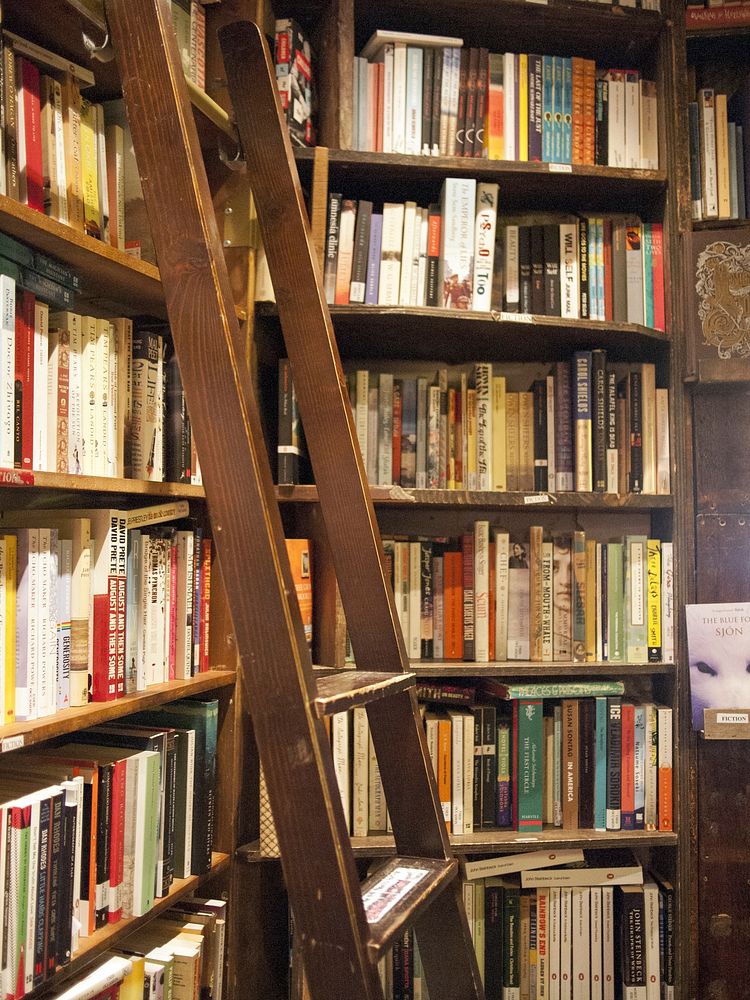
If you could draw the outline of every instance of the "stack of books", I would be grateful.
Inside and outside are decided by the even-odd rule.
[[[325,254],[324,287],[328,304],[427,306],[483,312],[496,311],[635,323],[663,331],[666,327],[665,306],[663,224],[645,223],[637,216],[615,215],[600,216],[542,215],[498,220],[498,184],[451,177],[444,182],[440,203],[420,208],[416,202],[384,203],[378,211],[372,201],[345,198],[339,193],[330,193]]]
[[[311,146],[315,144],[315,136],[313,120],[314,102],[313,55],[309,41],[304,31],[293,18],[276,19],[274,55],[277,84],[283,113],[292,143],[302,146]]]
[[[733,95],[719,93],[711,88],[703,88],[697,91],[697,99],[688,104],[689,120],[692,215],[695,221],[715,219],[745,219],[750,217],[750,74]]]
[[[79,707],[92,701],[109,701],[173,679],[185,679],[209,669],[211,544],[199,526],[186,519],[189,513],[187,501],[126,511],[107,508],[6,511],[0,520],[0,691],[4,723],[45,717],[70,706]]]
[[[203,0],[171,0],[172,16],[183,68],[186,77],[200,88],[205,90],[206,30],[206,17]]]
[[[384,539],[383,545],[407,652],[411,659],[486,662],[511,660],[541,662],[673,662],[672,543],[634,533],[600,542],[580,530],[546,536],[542,526],[531,526],[528,536],[493,527],[482,520],[475,522],[473,531],[452,539]]]
[[[534,833],[546,827],[567,830],[645,830],[671,832],[673,824],[672,779],[672,709],[652,702],[639,702],[623,697],[622,681],[516,685],[486,684],[476,700],[473,690],[450,684],[423,684],[418,687],[428,746],[447,830],[458,837],[496,828]],[[347,821],[354,836],[385,834],[389,829],[383,791],[364,709],[336,715],[331,726],[334,763]],[[489,701],[487,694],[500,694],[506,701]],[[422,703],[425,694],[434,698]]]
[[[491,53],[485,48],[463,48],[463,39],[377,30],[354,61],[353,148],[360,150],[583,165],[659,169],[657,85],[636,70],[608,69],[584,58],[520,53]]]
[[[11,889],[3,897],[3,989],[7,996],[21,999],[72,959],[86,937],[125,918],[143,915],[153,908],[156,899],[167,895],[174,880],[208,872],[211,866],[218,702],[185,700],[115,725],[105,725],[77,733],[74,741],[28,752],[21,772],[16,761],[0,763],[0,826],[3,833],[0,866]]]

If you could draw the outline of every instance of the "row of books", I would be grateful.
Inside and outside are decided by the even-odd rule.
[[[51,995],[66,1000],[177,1000],[181,997],[200,997],[204,1000],[220,1000],[222,995],[226,937],[227,905],[225,900],[192,898],[177,901],[161,915],[125,938],[118,949],[103,954],[101,963],[93,969],[83,972]]]
[[[108,701],[174,679],[185,679],[209,669],[211,545],[201,526],[185,520],[189,514],[187,501],[127,511],[110,509],[5,511],[0,524],[0,689],[4,723],[47,717],[67,707],[79,707],[91,701]]]
[[[738,2],[734,0],[689,0],[686,9],[686,27],[691,31],[710,30],[718,28],[743,27],[750,25],[750,3],[745,0]]]
[[[379,213],[371,201],[348,199],[337,193],[330,193],[324,269],[325,294],[329,304],[428,306],[483,312],[496,311],[636,323],[665,330],[663,225],[625,216],[544,216],[497,223],[498,185],[451,178],[444,181],[440,203],[421,209],[415,202],[385,203]]]
[[[167,895],[174,879],[210,871],[213,828],[217,702],[189,700],[131,717],[124,724],[96,727],[76,734],[76,741],[38,748],[24,756],[22,770],[17,760],[0,763],[0,826],[2,833],[0,868],[4,889],[0,896],[3,913],[2,972],[4,994],[13,1000],[23,997],[74,956],[83,938],[124,918],[148,913],[157,898]]]
[[[670,494],[669,390],[657,388],[654,364],[608,364],[604,349],[576,353],[572,362],[520,367],[480,363],[457,370],[440,369],[431,376],[400,377],[398,371],[376,372],[361,369],[347,375],[352,412],[368,479],[374,485],[398,484],[404,488],[495,491],[526,491]],[[286,400],[280,396],[279,481],[295,469],[284,449],[291,444],[292,422]],[[279,383],[282,391],[287,378],[282,371]]]
[[[532,525],[526,539],[481,520],[475,521],[473,530],[455,538],[404,540],[384,538],[383,544],[407,653],[411,659],[486,662],[513,660],[540,662],[674,662],[673,558],[672,543],[634,534],[600,543],[581,530],[546,535],[543,527]]]
[[[200,484],[202,480],[196,455],[177,361],[167,329],[133,329],[132,319],[83,316],[71,311],[50,312],[49,306],[5,271],[17,272],[26,265],[0,262],[0,341],[0,467],[37,471]],[[0,234],[0,249],[24,258],[29,250]]]
[[[587,868],[524,870],[518,875],[518,866],[550,860],[536,852],[511,858],[487,859],[487,868],[510,869],[508,874],[463,880],[462,889],[469,927],[487,1000],[516,1000],[520,997],[555,997],[585,1000],[613,1000],[617,996],[673,998],[675,979],[675,898],[673,885],[658,874],[645,872],[632,858],[588,853]],[[428,993],[416,935],[406,931],[379,966],[386,1000],[428,1000]],[[578,878],[580,882],[529,886],[537,876]],[[582,851],[561,851],[551,862],[559,865],[570,854],[572,865],[582,865]]]
[[[573,830],[646,830],[668,832],[673,828],[672,779],[672,709],[650,703],[636,704],[622,697],[623,682],[518,686],[518,691],[605,692],[597,697],[566,698],[514,697],[507,706],[480,702],[468,708],[441,708],[430,702],[421,704],[428,746],[443,814],[449,833],[466,836],[482,829],[510,829],[522,832],[539,831],[545,826]],[[331,726],[334,762],[347,823],[353,836],[379,835],[390,831],[386,804],[364,709],[336,715]],[[443,691],[420,685],[418,694],[443,696]],[[496,691],[490,682],[479,693]]]
[[[206,33],[206,15],[202,0],[171,0],[171,12],[184,74],[192,82],[201,89],[205,89]]]
[[[689,123],[692,214],[694,220],[713,219],[747,219],[750,215],[750,74],[735,93],[729,97],[710,88],[703,88],[697,91],[697,99],[688,104]]]
[[[275,21],[274,61],[277,85],[283,113],[292,142],[297,145],[310,146],[315,145],[314,114],[315,86],[313,72],[313,54],[308,37],[297,21],[290,18],[282,18]]]
[[[642,78],[639,71],[599,68],[593,59],[520,53],[491,53],[485,48],[463,48],[463,39],[377,30],[353,62],[353,147],[360,150],[569,164],[658,169],[658,104],[656,83]]]

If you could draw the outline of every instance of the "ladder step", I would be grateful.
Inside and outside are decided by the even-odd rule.
[[[314,700],[316,712],[319,718],[331,715],[405,691],[415,685],[415,674],[406,672],[392,673],[357,670],[336,671],[322,676],[316,668],[317,694]]]
[[[401,932],[413,924],[423,910],[427,908],[437,895],[445,889],[457,875],[459,862],[455,859],[432,859],[405,857],[395,857],[362,884],[363,901],[370,932],[368,949],[372,962],[376,963]]]

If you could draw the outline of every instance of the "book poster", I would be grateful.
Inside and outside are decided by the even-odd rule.
[[[707,708],[719,709],[750,708],[750,602],[686,605],[686,618],[690,672],[690,683],[693,729],[703,730],[703,710]]]

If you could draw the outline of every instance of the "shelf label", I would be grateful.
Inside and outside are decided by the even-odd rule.
[[[549,172],[558,173],[564,173],[568,174],[572,173],[572,164],[558,163],[549,163],[548,168]]]
[[[716,724],[747,725],[750,721],[750,715],[746,712],[718,712],[716,718]]]
[[[532,314],[527,314],[503,311],[493,312],[493,318],[502,322],[533,323],[534,321]]]
[[[34,473],[13,469],[0,469],[0,485],[5,486],[34,486],[35,482]]]
[[[18,749],[23,748],[25,741],[25,734],[18,734],[18,735],[6,737],[2,739],[1,753],[3,753],[17,750]]]
[[[548,493],[541,493],[539,494],[526,495],[524,498],[524,504],[526,505],[543,504],[550,503],[552,499]]]
[[[388,873],[363,895],[363,901],[367,919],[369,923],[377,923],[412,890],[414,886],[430,874],[427,869],[398,866]]]

